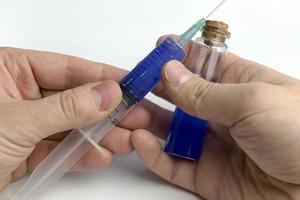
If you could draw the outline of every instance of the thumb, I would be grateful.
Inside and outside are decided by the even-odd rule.
[[[232,125],[241,118],[246,109],[247,111],[247,105],[242,101],[249,97],[248,91],[252,87],[247,84],[222,84],[212,83],[205,80],[194,74],[185,68],[183,64],[177,61],[169,61],[164,68],[162,72],[162,81],[166,92],[173,102],[185,111],[190,114],[206,120],[218,122],[224,125]]]
[[[103,82],[91,83],[75,88],[71,89],[49,96],[45,98],[33,101],[27,101],[13,102],[6,106],[5,105],[6,111],[9,117],[4,120],[11,125],[11,127],[17,128],[14,131],[20,140],[25,140],[32,144],[55,133],[85,126],[94,123],[103,119],[120,103],[121,97],[121,91],[117,83],[110,81],[105,81]]]

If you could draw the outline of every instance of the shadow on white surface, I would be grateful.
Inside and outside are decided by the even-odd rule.
[[[156,199],[158,200],[162,199],[166,200],[170,199],[175,200],[195,200],[199,198],[191,193],[170,184],[159,177],[146,168],[137,157],[135,153],[128,156],[116,156],[110,166],[102,170],[90,172],[70,173],[65,176],[56,184],[40,195],[36,200],[59,200],[64,199],[81,200],[85,199],[94,200],[104,199],[111,200],[131,199],[133,200],[137,199],[150,200]],[[12,184],[4,191],[0,195],[0,200],[8,200],[7,194],[16,191],[16,189],[20,187],[25,180],[25,178]]]

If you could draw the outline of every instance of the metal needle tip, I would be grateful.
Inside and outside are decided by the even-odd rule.
[[[208,18],[219,8],[227,1],[225,0],[224,0],[218,4],[205,18],[206,20]]]

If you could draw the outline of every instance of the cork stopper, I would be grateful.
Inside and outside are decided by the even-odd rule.
[[[202,31],[202,37],[204,37],[208,40],[220,42],[225,43],[225,40],[229,38],[230,38],[231,34],[228,31],[229,26],[226,23],[217,21],[213,21],[207,20],[205,23],[205,25]]]

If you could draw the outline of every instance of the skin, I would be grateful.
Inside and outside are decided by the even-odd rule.
[[[298,141],[299,107],[299,81],[258,64],[228,53],[227,62],[221,65],[221,72],[217,79],[220,84],[212,84],[187,72],[181,64],[173,61],[167,64],[162,73],[162,82],[155,90],[155,94],[176,104],[191,114],[211,121],[200,160],[196,163],[169,156],[163,152],[157,138],[165,139],[172,119],[172,113],[146,100],[134,108],[122,122],[104,138],[101,144],[104,148],[101,154],[92,149],[72,170],[98,169],[109,164],[113,153],[128,153],[135,149],[139,156],[152,171],[172,183],[208,199],[299,199],[300,162],[297,155],[300,150]],[[111,95],[111,100],[115,99],[106,110],[100,112],[90,92],[90,88],[100,84],[107,84],[106,80],[118,81],[127,73],[119,69],[104,64],[87,61],[82,59],[59,54],[7,48],[0,50],[1,69],[0,80],[7,80],[1,82],[0,121],[10,122],[11,126],[4,123],[0,123],[1,161],[0,169],[10,173],[0,180],[2,189],[11,181],[18,179],[31,170],[64,138],[71,128],[84,126],[105,117],[120,101],[120,92],[115,82],[108,81],[113,86],[115,95]],[[59,121],[35,108],[45,102],[51,103],[56,97],[69,90],[81,93],[72,99],[77,103],[77,98],[84,96],[91,106],[75,103],[75,108],[81,111],[71,112]],[[47,103],[43,111],[50,111],[58,108]],[[51,122],[56,128],[45,126],[41,128],[38,124]],[[93,111],[91,115],[74,115],[74,113],[89,113]],[[182,75],[169,73],[169,69]],[[185,47],[189,54],[190,44]],[[30,117],[37,112],[39,117]],[[6,137],[9,135],[17,135],[18,137]],[[189,62],[189,55],[184,63]]]
[[[31,172],[65,137],[72,128],[79,128],[101,120],[105,117],[119,104],[121,97],[121,92],[117,82],[128,72],[102,63],[97,63],[71,56],[54,53],[10,48],[0,48],[0,165],[0,190],[4,189],[7,184],[24,176],[27,172]],[[114,128],[101,142],[103,148],[100,154],[96,149],[92,149],[73,167],[72,171],[100,169],[106,166],[111,162],[113,153],[128,154],[134,150],[129,138],[132,130],[151,126],[149,112],[160,108],[146,101],[133,109],[118,127]],[[100,88],[104,89],[101,104],[97,106],[99,99],[94,96],[93,88]],[[101,109],[104,105],[105,109]]]
[[[150,132],[146,130],[135,130],[131,136],[132,142],[139,156],[152,171],[168,181],[195,193],[206,199],[216,200],[221,199],[300,199],[300,163],[299,159],[300,147],[300,136],[299,132],[300,118],[300,81],[287,76],[261,65],[229,53],[221,65],[217,78],[218,84],[210,83],[188,71],[185,66],[176,61],[169,62],[165,67],[162,73],[162,84],[157,88],[156,93],[175,104],[188,113],[210,121],[210,125],[200,159],[196,163],[167,155],[154,135],[159,135],[162,139],[166,139],[168,129],[161,128],[158,132]],[[166,112],[159,114],[167,119],[170,114]],[[188,64],[192,57],[188,56],[184,63]],[[186,50],[189,54],[191,44],[186,46]],[[171,121],[169,117],[169,126]]]

